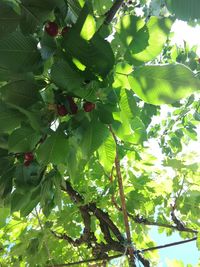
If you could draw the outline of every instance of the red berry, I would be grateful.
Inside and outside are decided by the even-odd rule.
[[[83,106],[85,112],[90,112],[95,108],[95,104],[91,102],[85,102]]]
[[[64,34],[68,32],[70,28],[70,27],[67,26],[63,28],[61,34],[63,37],[64,35]]]
[[[24,159],[26,163],[28,161],[29,162],[33,161],[34,157],[34,156],[32,152],[28,152],[24,154]]]
[[[74,101],[74,99],[70,96],[68,96],[67,99],[68,100],[71,113],[72,114],[76,114],[78,111],[78,106],[77,105]]]
[[[24,167],[25,165],[26,167],[30,165],[31,163],[31,161],[26,161],[25,159],[24,163]]]
[[[58,105],[57,107],[57,111],[59,116],[64,116],[68,114],[68,112],[65,106],[63,105]]]
[[[45,26],[45,30],[50,36],[55,37],[58,33],[58,25],[54,22],[48,22]]]

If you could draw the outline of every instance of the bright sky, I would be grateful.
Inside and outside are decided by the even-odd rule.
[[[200,57],[200,25],[199,25],[195,27],[188,26],[187,23],[183,21],[177,20],[174,24],[171,31],[175,33],[172,44],[173,43],[175,43],[181,46],[183,46],[183,41],[186,41],[190,46],[191,47],[194,45],[198,45],[198,49],[197,53]]]

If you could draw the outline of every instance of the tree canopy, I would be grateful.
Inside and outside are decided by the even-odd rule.
[[[190,47],[185,41],[183,48],[172,43],[172,26],[178,18],[196,27],[200,20],[200,0],[33,0],[2,0],[0,4],[0,261],[1,267],[86,266],[111,266],[112,259],[121,266],[158,266],[159,258],[158,249],[194,241],[200,250],[199,218],[200,210],[200,174],[199,155],[187,149],[191,143],[198,145],[198,133],[200,118],[200,100],[199,96],[200,82],[200,60],[197,54],[197,46]],[[171,244],[156,244],[150,231],[156,225],[160,234],[165,233],[169,236],[175,232],[179,233],[181,239]],[[182,262],[175,260],[169,266],[184,266]]]

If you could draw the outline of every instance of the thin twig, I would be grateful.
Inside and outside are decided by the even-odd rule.
[[[127,239],[128,245],[128,249],[130,257],[130,264],[133,266],[135,266],[134,252],[134,249],[132,245],[131,234],[128,217],[126,206],[124,190],[123,186],[123,182],[121,172],[120,163],[118,154],[117,143],[117,139],[113,130],[111,126],[109,126],[109,129],[112,135],[116,145],[116,150],[115,165],[117,174],[119,189],[120,196],[122,209],[124,221],[126,232]]]
[[[156,250],[168,247],[175,246],[186,243],[191,242],[197,240],[197,237],[192,238],[190,239],[177,242],[175,242],[163,245],[158,246],[145,249],[144,249],[139,252],[145,252],[149,251]]]
[[[110,23],[115,16],[122,4],[123,4],[124,0],[116,0],[112,7],[110,9],[107,13],[106,17],[104,21],[105,26],[106,25],[110,24]]]

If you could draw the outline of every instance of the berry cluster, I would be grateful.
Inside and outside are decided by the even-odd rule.
[[[56,37],[59,33],[59,27],[56,22],[52,22],[50,21],[46,23],[45,26],[45,30],[47,33],[49,35],[53,37]],[[66,26],[61,30],[61,34],[63,37],[65,33],[66,34],[69,31],[70,27]]]
[[[75,115],[78,111],[78,106],[75,102],[73,98],[74,97],[68,96],[67,95],[65,103],[59,104],[57,104],[57,112],[59,116],[66,116],[67,114],[71,115]],[[83,103],[83,108],[85,112],[91,112],[94,108],[95,110],[95,104],[91,102],[87,101]]]

